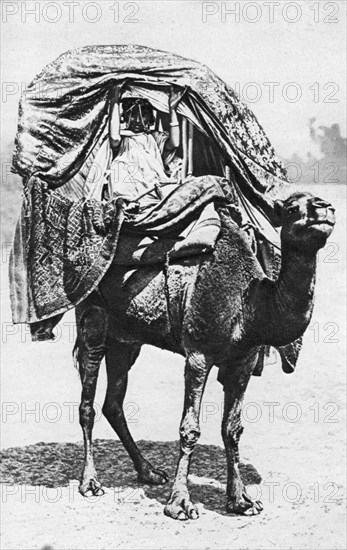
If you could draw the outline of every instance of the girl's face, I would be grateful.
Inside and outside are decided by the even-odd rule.
[[[140,108],[142,107],[136,104],[131,110],[129,114],[124,117],[128,129],[135,133],[141,133],[149,129],[150,125],[151,117],[150,111],[149,113],[147,109]]]

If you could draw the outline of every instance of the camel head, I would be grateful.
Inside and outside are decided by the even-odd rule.
[[[288,245],[304,252],[316,254],[320,248],[324,247],[327,240],[333,230],[335,223],[335,210],[330,203],[309,193],[303,192],[299,192],[292,195],[284,201],[275,201],[274,206],[274,210],[277,220],[277,224],[282,226],[281,238],[282,244]]]

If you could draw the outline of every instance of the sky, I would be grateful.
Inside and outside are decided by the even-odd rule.
[[[14,139],[17,121],[17,111],[20,92],[45,65],[67,50],[91,44],[139,44],[170,51],[206,64],[223,79],[238,90],[257,116],[278,153],[287,158],[296,153],[304,157],[309,152],[319,156],[319,147],[311,141],[309,133],[309,119],[316,118],[315,124],[328,126],[336,122],[341,125],[342,135],[346,133],[345,99],[346,95],[346,32],[345,28],[346,2],[337,0],[333,2],[319,1],[238,1],[214,2],[165,0],[155,1],[118,2],[111,0],[9,1],[1,0],[1,23],[2,137],[5,143]]]

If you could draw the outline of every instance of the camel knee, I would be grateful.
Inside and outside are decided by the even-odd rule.
[[[124,416],[122,401],[121,402],[113,397],[110,401],[106,396],[106,398],[102,408],[102,413],[108,421],[111,418],[118,418]]]
[[[122,407],[118,402],[114,400],[110,402],[106,400],[102,408],[102,412],[104,416],[108,419],[117,417],[121,417],[123,415],[123,411]]]
[[[96,414],[92,403],[88,402],[87,403],[82,401],[79,408],[79,420],[80,424],[82,427],[93,426],[94,421],[95,417]]]
[[[188,452],[194,449],[201,434],[200,428],[198,422],[194,419],[189,418],[183,421],[180,428],[180,434],[181,444],[182,448]]]
[[[233,421],[227,420],[223,420],[222,425],[222,437],[225,443],[228,443],[232,445],[238,445],[239,441],[244,429],[239,418],[231,420]]]

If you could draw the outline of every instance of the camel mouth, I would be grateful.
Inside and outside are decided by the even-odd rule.
[[[328,225],[334,228],[335,222],[328,220],[317,220],[315,221],[309,222],[307,225],[307,227],[311,227],[317,225]]]

